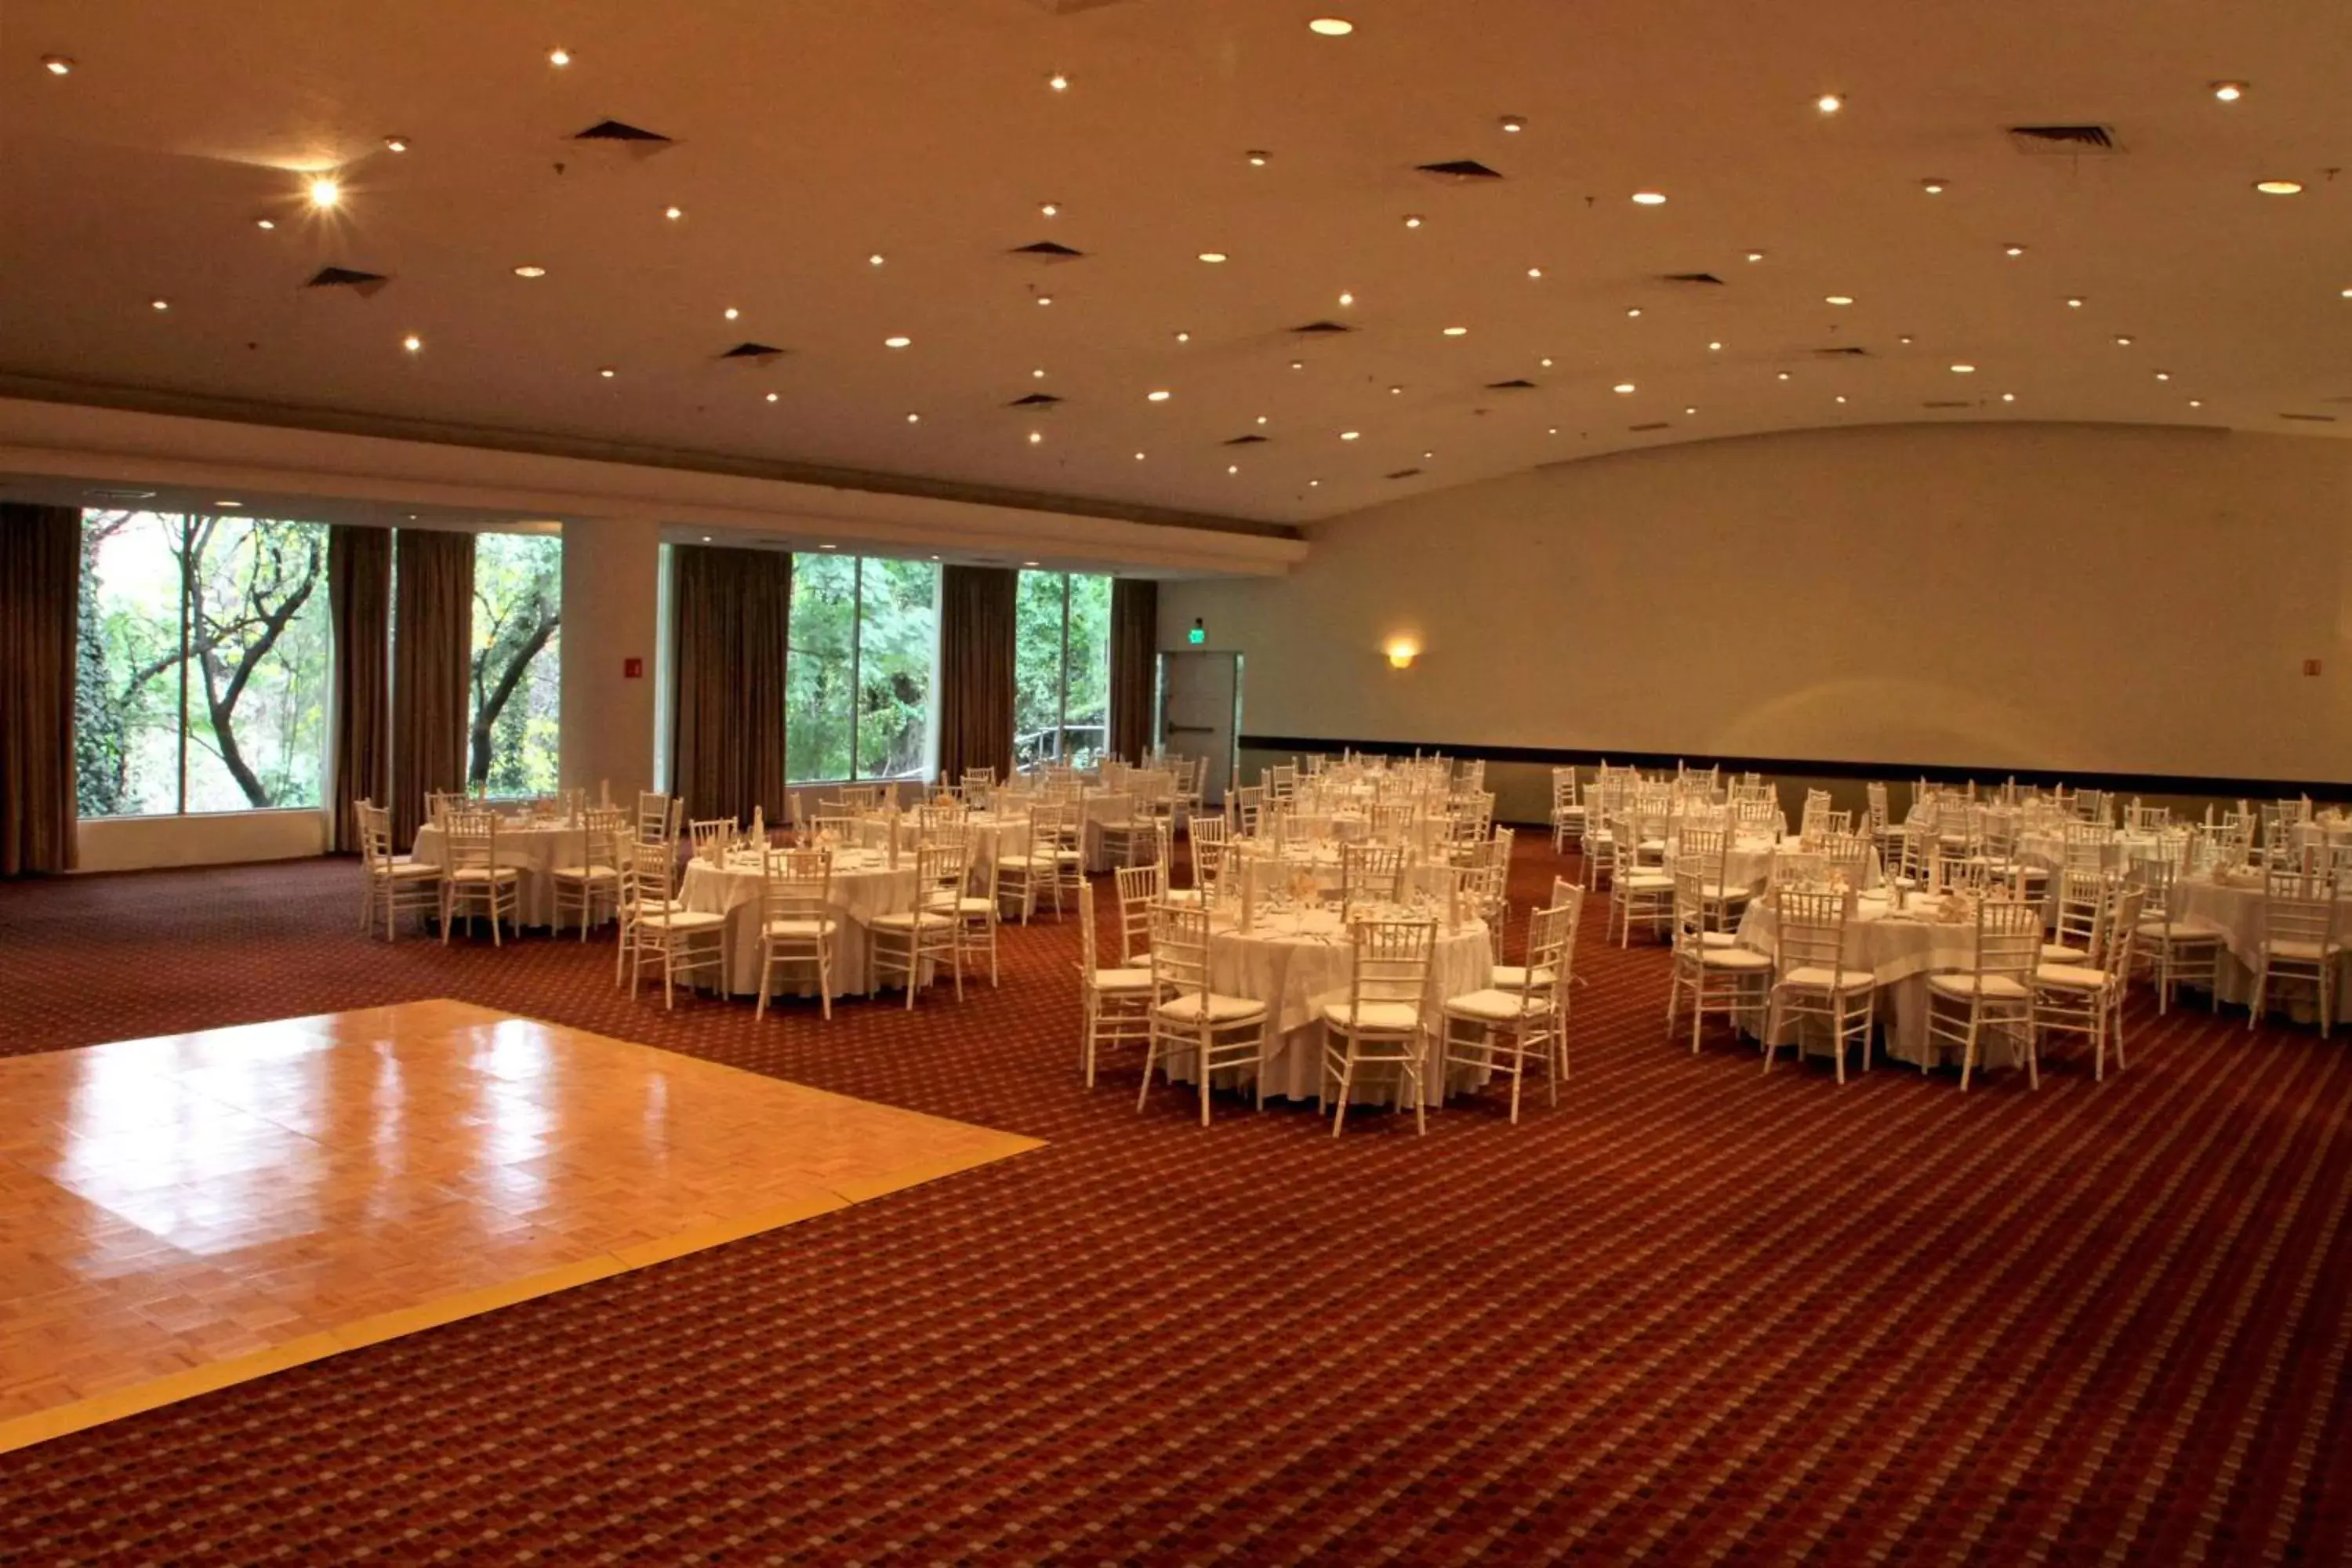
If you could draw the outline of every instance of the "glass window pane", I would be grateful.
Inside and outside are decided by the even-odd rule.
[[[858,672],[857,773],[860,778],[920,778],[930,767],[931,688],[937,642],[938,567],[929,563],[869,558],[865,562],[858,619],[859,654]]]
[[[485,533],[477,537],[474,568],[467,781],[469,787],[507,797],[551,793],[558,787],[560,746],[562,539],[553,535]]]
[[[1014,764],[1023,768],[1060,756],[1059,714],[1062,677],[1063,574],[1024,571],[1019,576],[1016,596]]]
[[[1111,578],[1107,575],[1072,575],[1067,635],[1065,756],[1082,767],[1095,765],[1107,747],[1109,675]]]
[[[787,680],[786,748],[789,782],[846,780],[850,775],[850,731],[852,713],[852,655],[856,619],[856,559],[827,553],[794,556]]]
[[[327,530],[318,524],[239,517],[194,517],[187,521],[188,658],[186,811],[216,812],[317,805],[321,799],[331,632],[327,582]]]
[[[152,513],[89,510],[83,513],[83,547],[76,699],[78,808],[87,817],[165,814],[178,810],[182,518]]]

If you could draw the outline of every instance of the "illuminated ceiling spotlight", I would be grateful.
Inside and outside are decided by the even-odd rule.
[[[1939,177],[1928,177],[1921,180],[1920,184],[1923,193],[1931,195],[1938,195],[1944,193],[1947,187],[1947,182]]]
[[[565,67],[572,63],[572,57],[567,49],[558,46],[551,50],[548,57],[550,64],[559,68]]]
[[[342,193],[339,181],[332,176],[322,175],[310,178],[305,188],[307,198],[313,206],[321,210],[330,210],[339,205]]]
[[[1049,89],[1057,93],[1066,91],[1070,85],[1070,80],[1066,74],[1056,71],[1045,80]]]
[[[2289,179],[2263,179],[2255,183],[2254,188],[2262,194],[2272,195],[2290,195],[2300,194],[2304,187],[2300,182]]]
[[[1319,16],[1310,20],[1307,25],[1310,30],[1319,36],[1329,37],[1349,37],[1354,30],[1354,25],[1351,21],[1335,16]]]
[[[1661,192],[1643,190],[1632,194],[1631,200],[1637,205],[1654,207],[1664,205],[1668,198]]]
[[[1845,105],[1843,95],[1837,92],[1824,92],[1814,100],[1814,106],[1821,114],[1832,115],[1841,111]]]
[[[53,76],[63,77],[70,74],[76,63],[71,58],[56,54],[49,54],[42,57],[40,62],[45,70]]]
[[[2233,103],[2242,100],[2246,90],[2246,84],[2238,81],[2223,80],[2210,84],[2213,97],[2222,103]]]
[[[402,339],[402,347],[407,352],[413,353],[420,352],[424,345],[421,336],[415,333],[409,333]]]

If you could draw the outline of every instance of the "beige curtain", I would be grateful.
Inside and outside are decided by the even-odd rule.
[[[1129,762],[1139,762],[1151,742],[1156,689],[1157,581],[1119,577],[1113,581],[1110,626],[1109,746],[1114,754]]]
[[[792,556],[783,552],[678,545],[672,552],[676,686],[671,751],[673,787],[691,817],[748,820],[756,805],[772,824],[786,821],[785,695],[792,589]]]
[[[1014,665],[1017,576],[1011,569],[945,566],[941,582],[939,672],[939,776],[952,783],[969,769],[993,768],[1001,780],[1012,772],[1015,697]]]
[[[81,521],[76,509],[0,502],[0,876],[70,871],[77,862],[75,725]]]
[[[359,849],[353,804],[362,799],[385,805],[391,790],[389,628],[394,534],[387,529],[335,525],[331,528],[329,550],[330,598],[333,651],[333,784],[330,801],[329,839],[331,850],[352,854]]]
[[[467,733],[474,536],[467,532],[403,528],[396,532],[396,580],[393,668],[391,788],[395,843],[405,847],[424,821],[426,793],[463,788]]]

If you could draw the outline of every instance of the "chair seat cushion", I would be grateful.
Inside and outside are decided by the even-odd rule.
[[[2060,989],[2096,991],[2105,989],[2111,978],[2105,971],[2086,965],[2059,963],[2043,963],[2035,972],[2036,984]]]
[[[2310,962],[2320,960],[2324,956],[2332,957],[2343,952],[2342,944],[2332,942],[2323,942],[2291,939],[2266,939],[2263,944],[2263,950],[2269,957]]]
[[[1163,900],[1170,905],[1180,907],[1196,907],[1200,905],[1202,896],[1200,889],[1169,890],[1163,896]]]
[[[1382,1031],[1402,1031],[1417,1027],[1422,1011],[1414,1005],[1398,1002],[1366,1002],[1359,1008],[1352,1008],[1349,1003],[1333,1003],[1322,1008],[1322,1017],[1328,1024],[1343,1027],[1352,1025],[1365,1029]]]
[[[833,916],[816,918],[799,918],[771,921],[764,923],[762,929],[764,934],[770,937],[790,939],[793,938],[811,939],[829,934],[836,929],[838,922]]]
[[[375,875],[385,879],[399,881],[439,879],[442,875],[440,867],[428,863],[396,862],[377,868]]]
[[[973,916],[982,916],[994,912],[997,901],[982,897],[965,896],[957,900],[959,913]]]
[[[1150,990],[1152,984],[1151,971],[1147,968],[1109,968],[1094,970],[1091,981],[1096,989],[1107,992],[1136,992]]]
[[[653,899],[641,899],[635,906],[639,918],[683,909],[683,905],[676,900],[664,900]]]
[[[675,910],[667,911],[655,911],[643,914],[638,921],[641,926],[683,934],[723,929],[726,918],[723,914],[709,911]]]
[[[1781,978],[1781,985],[1790,988],[1827,992],[1835,989],[1851,992],[1870,988],[1875,984],[1874,973],[1865,971],[1832,970],[1822,966],[1801,966],[1791,970]]]
[[[1748,884],[1741,883],[1704,882],[1700,890],[1703,898],[1711,901],[1737,901],[1753,897],[1753,889]]]
[[[2173,921],[2168,928],[2163,921],[2145,921],[2137,926],[2137,935],[2144,940],[2158,942],[2208,944],[2220,941],[2223,933],[2218,929],[2198,920]]]
[[[1672,875],[1652,871],[1638,871],[1628,869],[1617,878],[1616,886],[1628,892],[1672,892],[1675,884]]]
[[[520,870],[512,867],[464,866],[453,868],[446,875],[451,881],[488,883],[494,881],[500,883],[519,880]]]
[[[2023,1000],[2030,994],[2024,984],[2006,976],[1995,975],[1980,977],[1970,973],[1930,974],[1927,983],[1930,990],[1942,994],[1958,997],[1973,997],[1980,993],[1987,999],[2008,1000]]]
[[[1737,945],[1737,936],[1734,932],[1717,931],[1705,931],[1700,933],[1703,945],[1709,947],[1731,947]]]
[[[611,881],[617,878],[618,872],[614,867],[600,865],[559,867],[551,871],[551,877],[559,880],[601,882]]]
[[[1530,981],[1530,972],[1525,965],[1497,965],[1490,969],[1490,987],[1497,990],[1516,992],[1528,988],[1529,984],[1549,985],[1555,978],[1554,971],[1549,965],[1536,969]]]
[[[1772,961],[1769,955],[1752,950],[1730,946],[1703,945],[1699,950],[1702,963],[1707,967],[1732,970],[1759,971],[1770,968]]]
[[[1168,1021],[1184,1024],[1196,1024],[1202,1021],[1204,1011],[1208,1021],[1214,1024],[1238,1022],[1263,1016],[1265,1010],[1263,1005],[1252,999],[1223,995],[1212,993],[1191,993],[1177,997],[1155,1009],[1157,1016]]]
[[[926,929],[943,929],[953,924],[953,918],[945,914],[928,911],[908,911],[878,916],[867,922],[869,928],[897,932],[911,931],[919,927]]]
[[[1443,1010],[1447,1017],[1490,1023],[1508,1023],[1526,1017],[1544,1016],[1549,1010],[1543,1003],[1532,1000],[1519,991],[1490,988],[1463,994],[1446,1001]]]
[[[2041,960],[2043,964],[2079,965],[2087,962],[2089,955],[2086,950],[2058,942],[2044,942],[2041,950]]]

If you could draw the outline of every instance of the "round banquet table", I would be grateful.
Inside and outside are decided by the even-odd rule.
[[[519,920],[525,926],[546,927],[553,925],[554,883],[549,873],[559,865],[574,862],[583,848],[583,828],[580,825],[501,817],[496,831],[496,853],[499,864],[519,870]],[[414,847],[416,861],[447,868],[448,850],[446,836],[437,825],[428,823],[419,828]]]
[[[1775,854],[1783,852],[1797,856],[1804,853],[1798,842],[1759,833],[1744,833],[1735,839],[1727,851],[1725,880],[1728,886],[1760,889],[1769,880]],[[1878,852],[1874,848],[1868,851],[1864,886],[1874,887],[1884,879]],[[1674,870],[1677,841],[1668,840],[1664,863],[1669,874]]]
[[[1313,1100],[1318,1090],[1324,1034],[1320,1015],[1325,1005],[1348,1002],[1352,970],[1352,946],[1335,910],[1259,911],[1251,933],[1239,932],[1234,911],[1228,905],[1212,915],[1211,985],[1219,994],[1247,997],[1268,1005],[1272,1032],[1265,1089],[1269,1096]],[[1471,921],[1450,932],[1440,927],[1434,944],[1423,1014],[1431,1024],[1430,1048],[1433,1059],[1443,1002],[1488,984],[1493,961],[1492,942],[1484,922]],[[1394,1093],[1382,1075],[1357,1092],[1367,1100]],[[1456,1068],[1456,1087],[1473,1086],[1485,1076],[1475,1069]],[[1426,1083],[1428,1103],[1441,1102],[1446,1085]],[[1190,1081],[1181,1062],[1176,1079]]]
[[[1272,894],[1299,868],[1312,870],[1318,893],[1334,897],[1341,888],[1343,875],[1341,846],[1331,842],[1288,843],[1276,855],[1261,839],[1241,838],[1229,841],[1229,857],[1233,857],[1232,885],[1237,889],[1241,858],[1254,863],[1261,891]],[[1457,881],[1454,866],[1432,859],[1415,859],[1402,866],[1402,893],[1438,900],[1450,895]]]
[[[1028,855],[1030,841],[1029,818],[1025,814],[974,812],[965,821],[971,855],[970,885],[984,891],[989,869],[1008,857],[1018,859]],[[861,820],[856,830],[861,847],[886,850],[889,837],[887,817],[870,817]],[[919,846],[919,825],[912,816],[901,816],[898,824],[902,861]]]
[[[2223,951],[2217,973],[2216,1000],[2243,1005],[2251,1001],[2254,973],[2265,931],[2265,887],[2259,874],[2217,881],[2210,875],[2182,879],[2173,885],[2174,920],[2209,927],[2220,932]],[[2340,958],[2336,981],[2337,998],[2352,997],[2352,950]],[[2294,1016],[2315,1019],[2315,1004],[2310,1003],[2308,991],[2300,989]],[[2347,929],[2352,929],[2352,910],[2343,916]]]
[[[869,993],[867,922],[881,915],[906,912],[914,907],[918,876],[911,858],[904,856],[894,868],[882,850],[835,849],[827,901],[839,917],[830,975],[834,995]],[[748,858],[719,867],[699,860],[689,861],[678,897],[688,910],[726,914],[727,989],[739,995],[757,994],[761,979],[761,866]],[[814,963],[802,973],[780,971],[777,989],[786,994],[814,995],[816,990]]]
[[[1875,1009],[1885,1057],[1924,1068],[1952,1058],[1950,1047],[1930,1045],[1927,1035],[1927,974],[1939,970],[1969,970],[1975,963],[1975,929],[1972,921],[1943,921],[1935,918],[1942,900],[1935,895],[1913,895],[1899,914],[1882,895],[1859,896],[1846,923],[1842,963],[1847,969],[1871,972],[1877,981]],[[1769,954],[1774,952],[1777,922],[1769,899],[1751,901],[1738,929],[1740,945]],[[1983,1055],[1984,1066],[2005,1066],[2010,1057],[2004,1041],[1995,1033]]]

